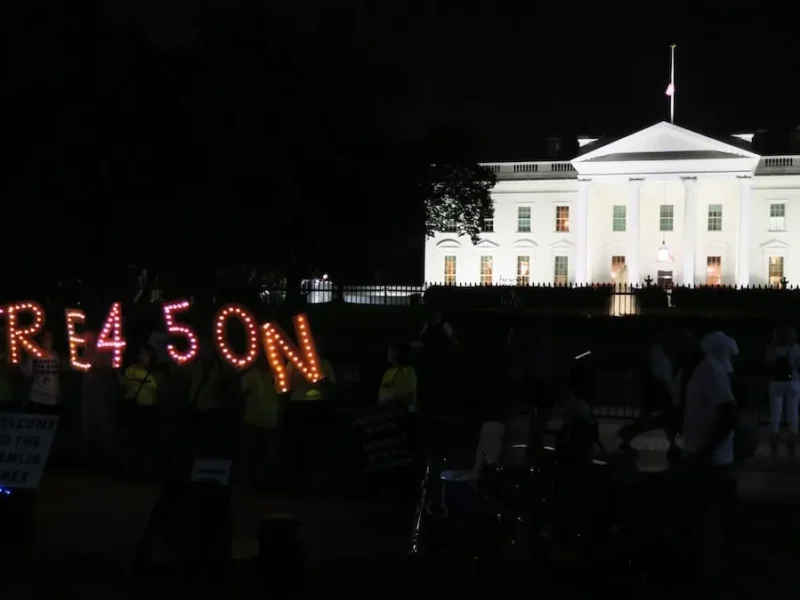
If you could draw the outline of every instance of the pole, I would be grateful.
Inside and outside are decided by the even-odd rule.
[[[672,93],[670,96],[670,123],[674,123],[675,99],[675,51],[676,45],[672,44],[671,47],[671,62],[670,83],[672,86]]]

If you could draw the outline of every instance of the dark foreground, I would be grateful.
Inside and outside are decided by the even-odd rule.
[[[197,595],[225,593],[234,597],[256,597],[271,592],[263,587],[257,561],[256,533],[259,522],[270,515],[291,514],[309,525],[318,540],[321,563],[313,578],[305,578],[302,596],[312,592],[322,598],[347,593],[369,592],[400,598],[432,591],[456,593],[491,585],[494,591],[500,586],[546,594],[546,590],[575,589],[575,578],[557,577],[530,569],[507,569],[502,576],[486,577],[474,565],[421,562],[408,559],[410,525],[401,507],[390,499],[370,499],[361,491],[353,489],[312,496],[268,495],[237,493],[234,506],[234,562],[224,591],[201,588],[192,592]],[[159,490],[156,486],[115,481],[79,473],[50,473],[41,486],[38,499],[35,542],[27,556],[5,557],[1,564],[3,586],[18,597],[28,597],[34,593],[76,591],[86,596],[126,592],[130,598],[153,594],[154,588],[136,582],[130,573],[134,555]],[[743,503],[738,525],[730,544],[730,586],[738,593],[762,593],[794,585],[794,566],[800,557],[800,512],[795,505]],[[589,580],[585,579],[578,585],[587,597],[606,595],[608,574],[599,573]],[[647,586],[638,592],[658,597],[666,595]]]
[[[579,587],[585,597],[608,595],[608,573],[595,573],[590,577],[558,576],[526,566],[489,578],[474,565],[423,562],[409,560],[411,514],[396,498],[375,496],[344,478],[318,494],[257,494],[237,490],[234,501],[234,560],[224,591],[202,587],[191,592],[196,596],[228,594],[232,597],[274,596],[274,590],[264,589],[256,557],[258,553],[257,532],[259,523],[273,515],[290,515],[308,525],[318,543],[320,565],[313,577],[303,579],[315,589],[297,588],[298,595],[330,596],[365,592],[400,598],[433,592],[460,593],[491,585],[495,593],[500,585],[547,596],[546,590],[561,591]],[[160,489],[155,485],[105,478],[77,471],[52,471],[45,474],[37,498],[35,540],[28,554],[0,559],[0,577],[3,587],[20,599],[44,592],[77,591],[88,597],[124,592],[128,597],[151,596],[156,590],[139,588],[132,576],[132,561]],[[785,591],[795,585],[794,566],[800,558],[800,473],[791,461],[770,462],[762,452],[741,470],[738,482],[742,501],[737,528],[730,540],[730,588],[739,594]],[[460,466],[469,467],[478,423],[461,428],[452,421],[446,429],[451,458]],[[642,454],[638,464],[641,471],[657,471],[664,468],[665,440],[653,435],[638,441]],[[605,423],[602,428],[608,447],[613,444],[617,423]],[[665,595],[650,584],[636,592],[658,597]],[[513,437],[515,425],[509,420],[508,435]]]

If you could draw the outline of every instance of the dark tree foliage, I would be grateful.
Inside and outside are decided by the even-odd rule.
[[[421,184],[425,205],[425,223],[426,235],[431,236],[437,232],[453,230],[459,235],[469,236],[474,244],[478,242],[484,221],[494,217],[494,207],[490,192],[496,182],[496,176],[490,168],[475,163],[459,164],[433,164],[429,170],[427,178]]]

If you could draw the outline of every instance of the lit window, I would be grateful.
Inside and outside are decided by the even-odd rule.
[[[625,256],[611,256],[611,274],[612,282],[620,282],[623,278],[623,272],[625,268]]]
[[[722,231],[722,204],[712,204],[708,206],[708,231]]]
[[[769,284],[774,287],[778,287],[782,285],[782,281],[784,277],[784,257],[780,256],[776,257],[769,257],[768,272]]]
[[[517,231],[520,232],[531,232],[531,207],[527,206],[519,206],[518,209],[517,222],[518,220]]]
[[[626,232],[626,206],[622,205],[615,205],[613,208],[612,231],[617,232]]]
[[[556,206],[556,232],[570,232],[570,211],[569,206]]]
[[[493,282],[493,258],[490,256],[482,256],[480,259],[480,283],[483,285],[491,285]]]
[[[554,256],[554,285],[567,285],[569,278],[569,262],[567,256]]]
[[[530,285],[530,256],[518,256],[517,261],[517,285]]]
[[[659,231],[664,232],[671,232],[674,228],[674,205],[661,205],[660,208]]]
[[[778,231],[786,231],[785,214],[786,205],[783,203],[770,203],[769,226],[769,231],[777,232]]]
[[[456,282],[456,256],[444,256],[444,285],[454,285]]]
[[[707,262],[706,285],[720,285],[722,277],[721,264],[721,257],[717,256],[707,256]]]
[[[455,219],[446,219],[444,222],[444,228],[442,232],[453,233],[457,231],[457,223]]]

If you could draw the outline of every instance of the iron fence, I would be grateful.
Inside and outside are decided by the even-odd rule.
[[[777,314],[800,313],[800,288],[788,286],[786,281],[777,286],[658,286],[649,282],[639,285],[622,284],[566,285],[535,284],[529,285],[424,284],[420,285],[338,285],[322,280],[305,282],[300,291],[307,305],[339,304],[385,306],[408,306],[435,305],[450,309],[523,309],[552,314],[584,314],[600,316],[620,316],[692,313],[728,316],[761,314],[771,318]],[[280,305],[286,298],[286,287],[264,287],[261,292],[262,301],[272,305]]]

